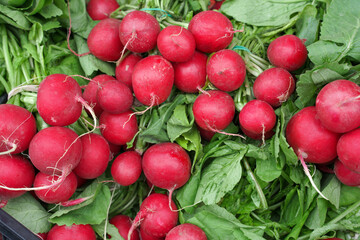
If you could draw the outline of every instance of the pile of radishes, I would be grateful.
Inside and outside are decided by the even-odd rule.
[[[185,93],[199,93],[192,108],[195,121],[203,137],[209,140],[214,133],[229,134],[224,131],[234,120],[236,112],[234,100],[229,93],[240,89],[246,77],[246,66],[241,56],[235,51],[227,48],[232,41],[235,30],[227,17],[216,11],[202,11],[191,19],[188,29],[178,26],[168,26],[162,29],[155,17],[144,11],[135,10],[130,12],[121,20],[109,18],[110,13],[119,7],[115,1],[108,1],[109,5],[97,7],[96,3],[103,4],[101,0],[90,0],[87,11],[94,20],[100,20],[90,33],[87,42],[91,54],[104,61],[117,61],[115,77],[103,74],[93,78],[83,91],[73,77],[63,74],[48,75],[40,84],[37,95],[37,112],[50,127],[37,131],[34,115],[23,108],[8,104],[0,105],[1,165],[0,176],[0,200],[4,204],[10,199],[32,190],[42,202],[70,206],[86,200],[80,199],[70,200],[79,184],[78,179],[94,179],[102,175],[109,167],[115,182],[123,186],[128,186],[136,182],[143,173],[148,181],[157,188],[168,190],[169,194],[152,193],[142,203],[134,220],[121,214],[110,219],[110,223],[116,226],[124,239],[197,239],[202,240],[207,239],[205,233],[198,227],[192,224],[178,224],[178,209],[172,198],[173,191],[183,186],[189,180],[191,173],[191,160],[187,152],[177,143],[165,142],[152,145],[143,154],[135,150],[127,150],[113,158],[112,148],[125,145],[134,139],[139,130],[136,115],[144,113],[134,111],[133,105],[135,100],[146,106],[148,110],[165,102],[174,87]],[[286,131],[287,141],[301,159],[311,163],[326,164],[338,157],[334,167],[335,174],[343,183],[352,186],[360,185],[360,104],[360,86],[346,80],[337,80],[325,86],[318,95],[315,106],[302,109],[289,121]],[[307,52],[302,40],[291,34],[273,40],[267,51],[268,58],[274,67],[266,70],[257,77],[253,86],[254,100],[248,102],[239,113],[239,124],[242,131],[247,137],[263,141],[273,136],[276,122],[275,109],[288,100],[295,88],[295,80],[291,73],[303,66],[307,58]],[[90,225],[75,225],[68,227],[55,225],[49,233],[47,239],[60,239],[65,235],[83,235],[82,239],[97,239]],[[93,120],[93,130],[79,136],[74,131],[67,127],[81,118],[84,107]],[[95,129],[100,129],[101,134],[94,133]],[[151,55],[150,51],[160,54]],[[211,89],[205,88],[210,83]]]

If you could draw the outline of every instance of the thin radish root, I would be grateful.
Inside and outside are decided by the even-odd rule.
[[[123,124],[123,129],[128,122],[129,122],[132,117],[132,116],[137,115],[142,115],[154,106],[155,106],[156,102],[156,98],[154,95],[151,99],[151,103],[150,106],[148,106],[145,110],[131,113],[130,115],[129,113],[129,117],[127,121]]]
[[[317,187],[313,180],[313,179],[305,162],[302,154],[304,153],[300,151],[299,152],[298,156],[300,160],[303,167],[304,171],[306,175],[309,179],[311,184],[314,188],[319,194],[322,197],[327,200],[330,200],[326,197],[325,197]]]
[[[39,91],[38,90],[39,85],[22,85],[24,86],[20,86],[16,87],[9,92],[8,95],[8,100],[12,97],[19,93],[23,91],[35,92]]]
[[[78,57],[80,57],[91,54],[91,52],[90,51],[85,53],[79,54],[78,54],[73,50],[71,48],[70,43],[71,27],[72,29],[71,19],[70,6],[70,2],[69,0],[67,1],[68,3],[68,7],[69,23],[69,28],[67,38],[67,46],[70,51],[75,55]]]
[[[206,91],[199,86],[197,88],[199,92],[202,92],[200,93],[205,94],[209,96],[210,98],[211,96],[211,94],[207,91]]]
[[[234,136],[239,137],[245,139],[246,139],[243,135],[237,134],[229,133],[215,129],[216,128],[211,127],[209,123],[207,122],[206,121],[206,125],[209,130],[213,132],[218,133],[229,136]]]
[[[7,145],[11,147],[11,148],[6,151],[2,152],[0,152],[0,156],[3,155],[10,154],[15,151],[16,151],[17,147],[17,145],[15,143],[11,142],[9,142],[9,141],[5,139],[3,142]]]
[[[129,44],[131,44],[131,42],[135,39],[137,35],[135,31],[134,31],[131,36],[131,37],[124,46],[122,51],[121,54],[121,55],[118,61],[117,60],[117,65],[119,64],[124,57],[125,55],[126,57],[125,52]],[[127,53],[128,54],[131,52]]]
[[[94,197],[94,195],[92,195],[87,197],[71,200],[69,200],[64,202],[60,202],[59,205],[65,207],[67,207],[77,205],[82,203]]]
[[[265,146],[265,127],[263,123],[262,126],[262,145]]]
[[[130,229],[129,230],[127,239],[130,240],[131,240],[131,236],[132,234],[139,225],[140,227],[141,222],[146,216],[150,210],[149,210],[145,208],[145,209],[140,210],[135,217],[133,221]]]

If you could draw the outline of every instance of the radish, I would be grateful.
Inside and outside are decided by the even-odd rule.
[[[360,150],[359,146],[360,142],[360,130],[359,128],[350,132],[343,134],[340,138],[337,145],[337,153],[340,161],[349,169],[358,173],[360,173]]]
[[[96,115],[96,116],[100,116],[103,110],[99,104],[97,98],[97,92],[101,85],[107,81],[115,80],[115,78],[111,76],[104,74],[100,74],[102,75],[95,76],[88,84],[85,89],[83,93],[83,98],[93,109]]]
[[[149,51],[156,47],[157,37],[160,32],[160,26],[158,22],[155,17],[148,13],[139,10],[135,10],[127,14],[123,19],[119,27],[119,33],[120,39],[125,48],[133,52],[140,53],[144,53]]]
[[[78,225],[74,224],[70,226],[63,225],[59,226],[60,225],[55,225],[49,232],[47,238],[47,240],[96,240],[96,236],[95,232],[89,224],[83,225]]]
[[[340,134],[332,132],[325,128],[318,119],[315,107],[311,106],[302,109],[291,118],[286,127],[286,137],[287,141],[294,151],[300,160],[306,174],[315,190],[324,198],[327,199],[316,186],[309,171],[305,162],[317,163],[319,164],[328,163],[337,157],[336,148],[340,135]]]
[[[105,139],[110,142],[117,145],[123,145],[132,140],[132,139],[138,131],[138,126],[137,121],[135,116],[134,116],[132,111],[128,111],[123,113],[117,114],[112,114],[105,112],[102,113],[100,117],[100,124],[101,132]]]
[[[193,224],[188,223],[184,223],[184,224],[179,225],[170,230],[168,234],[166,236],[165,240],[207,240],[207,239],[206,235],[202,229],[197,226]]]
[[[191,32],[183,27],[173,25],[165,28],[160,32],[157,38],[157,46],[162,56],[169,61],[174,62],[185,62],[189,60],[193,56],[195,49],[196,45],[195,40]]]
[[[5,202],[10,199],[18,197],[25,193],[25,190],[20,191],[8,190],[2,187],[17,188],[28,188],[32,186],[35,176],[35,171],[33,166],[28,159],[20,155],[4,155],[0,157],[0,202]]]
[[[195,101],[192,108],[195,120],[198,126],[206,130],[215,132],[226,128],[232,121],[234,117],[235,113],[235,106],[234,102],[232,98],[228,93],[217,90],[211,90],[198,96]]]
[[[161,238],[155,237],[151,235],[150,235],[147,233],[140,227],[140,236],[141,240],[163,240],[166,238]]]
[[[294,115],[290,120],[287,125],[286,130],[286,138],[289,144],[293,149],[297,155],[303,157],[306,162],[316,163],[320,164],[329,162],[335,159],[337,155],[336,149],[337,143],[341,135],[330,131],[323,126],[317,116],[315,107],[312,106],[304,108]]]
[[[110,148],[108,143],[105,138],[100,135],[93,133],[88,133],[90,134],[83,135],[80,139],[82,145],[82,149],[83,149],[81,158],[79,163],[75,169],[74,168],[74,173],[79,177],[85,179],[93,179],[98,177],[104,173],[108,165],[110,158]]]
[[[261,140],[263,141],[269,139],[275,134],[274,130],[272,130],[268,131],[263,134],[262,133],[258,134],[254,134],[253,132],[247,130],[241,126],[240,127],[241,129],[244,134],[250,138],[251,138],[255,140]]]
[[[35,190],[36,196],[42,201],[46,203],[58,203],[66,201],[70,199],[70,198],[75,192],[77,188],[77,180],[76,175],[71,171],[60,184],[56,186],[47,189]],[[35,188],[47,186],[51,185],[58,180],[59,177],[46,174],[40,172],[35,176],[34,185]]]
[[[239,114],[239,122],[243,130],[247,130],[243,133],[249,132],[255,135],[262,135],[265,139],[265,134],[273,129],[276,123],[276,116],[275,112],[271,106],[267,103],[263,101],[259,100],[252,100],[245,104],[245,105],[241,110]]]
[[[71,124],[77,121],[81,115],[82,109],[81,98],[82,94],[81,89],[78,83],[71,77],[64,74],[53,74],[48,76],[40,83],[37,95],[37,109],[40,115],[47,124],[54,126],[66,126]]]
[[[124,47],[120,40],[119,36],[119,32],[120,20],[115,19],[111,18],[106,18],[108,19],[101,20],[98,24],[94,26],[87,38],[87,44],[90,51],[94,56],[101,60],[106,61],[117,61],[121,56],[122,51]]]
[[[111,167],[111,174],[115,181],[121,185],[124,186],[128,186],[136,182],[139,177],[140,177],[142,170],[141,162],[141,158],[140,154],[134,151],[128,151],[119,155],[114,161]]]
[[[78,138],[78,135],[71,129],[63,127],[49,127],[40,131],[35,135],[30,143],[29,150],[30,159],[34,166],[43,173],[48,174],[62,174],[65,176],[75,168],[80,161],[82,154],[82,146],[81,142]]]
[[[334,165],[334,171],[338,179],[344,184],[350,186],[359,186],[360,184],[360,174],[356,172],[352,171],[345,166],[341,161],[337,160],[336,161]]]
[[[195,93],[199,91],[204,87],[206,80],[206,71],[207,57],[205,54],[195,51],[192,57],[188,61],[179,63],[173,63],[174,73],[174,83],[177,88],[182,91],[188,93]]]
[[[130,53],[130,54],[120,61],[116,67],[115,72],[116,79],[122,83],[126,84],[133,92],[132,85],[132,74],[135,66],[142,58],[141,56],[136,54]]]
[[[95,21],[98,20],[102,20],[108,18],[109,18],[110,14],[118,8],[119,8],[119,5],[116,0],[90,0],[87,5],[87,12],[91,18],[91,19]]]
[[[173,190],[179,188],[185,184],[188,180],[190,176],[191,164],[190,158],[186,151],[180,146],[177,144],[168,142],[166,143],[159,143],[152,146],[146,150],[143,156],[142,163],[143,170],[146,177],[149,181],[157,187],[162,188],[169,190],[171,195]]]
[[[360,88],[357,84],[347,80],[337,80],[328,84],[321,89],[316,99],[316,109],[319,118],[324,127],[334,132],[343,133],[348,132],[360,126]]]
[[[245,63],[241,57],[237,52],[228,49],[224,49],[217,52],[210,57],[206,69],[209,80],[214,86],[220,90],[225,91],[233,91],[239,88],[243,83],[245,79],[246,75],[246,68]]]
[[[294,35],[285,35],[277,38],[271,42],[267,50],[267,54],[268,58],[272,65],[278,67],[283,68],[289,71],[294,71],[298,69],[304,65],[307,58],[307,50],[303,40]]]
[[[189,24],[188,29],[193,35],[195,39],[196,43],[196,48],[200,51],[207,53],[217,52],[218,51],[226,48],[232,41],[234,32],[232,24],[230,20],[225,16],[219,12],[210,10],[208,11],[203,11],[195,15],[191,20]]]
[[[132,223],[132,219],[129,217],[125,215],[116,215],[110,219],[109,223],[114,225],[118,230],[122,238],[127,239],[128,233],[131,227]],[[130,240],[139,240],[139,232],[135,230],[135,231],[132,232]]]
[[[158,105],[164,102],[169,96],[171,92],[174,81],[174,70],[170,62],[161,56],[156,55],[152,55],[143,59],[137,63],[134,69],[132,77],[132,84],[135,96],[142,104],[149,106],[153,106]]]
[[[130,89],[124,84],[116,80],[112,80],[103,83],[100,87],[97,92],[97,100],[101,108],[105,111],[114,114],[116,114],[128,111],[131,107],[133,102],[133,95]]]
[[[286,70],[282,68],[271,68],[266,70],[259,75],[254,82],[253,88],[254,96],[258,99],[266,102],[272,106],[277,107],[287,100],[294,91],[295,89],[295,81],[291,74]]]
[[[16,154],[24,151],[28,149],[31,140],[36,132],[36,122],[34,117],[31,112],[30,112],[24,108],[15,105],[9,104],[0,104],[0,140],[1,138],[0,147],[0,155],[9,153]]]
[[[165,237],[168,232],[174,227],[176,226],[178,219],[178,212],[171,209],[177,209],[175,204],[170,198],[170,204],[171,208],[169,206],[168,196],[164,194],[157,193],[153,193],[144,200],[141,205],[140,209],[135,218],[132,225],[128,235],[128,239],[137,226],[140,224],[141,229],[148,235],[159,238]]]

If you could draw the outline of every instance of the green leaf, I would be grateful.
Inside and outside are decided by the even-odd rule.
[[[98,22],[99,21],[93,21],[88,14],[86,8],[86,1],[84,0],[79,0],[75,1],[71,1],[70,4],[70,11],[72,27],[72,32],[77,34],[84,38],[87,38],[90,32],[93,28]],[[66,20],[68,26],[69,17],[67,7],[65,11],[65,9],[63,9],[63,11],[65,13],[66,10],[66,14],[63,15],[63,19]]]
[[[256,162],[256,175],[262,180],[266,182],[270,182],[274,180],[280,176],[282,171],[282,168],[279,168],[277,165],[276,160],[274,157],[270,157],[269,155],[269,158],[265,160],[257,159]]]
[[[115,69],[114,64],[106,62],[103,61],[90,54],[89,55],[83,56],[79,58],[80,63],[82,68],[87,76],[91,75],[95,72],[99,70],[104,73],[108,75],[114,76],[115,74]],[[74,38],[76,43],[77,49],[79,54],[89,52],[87,45],[86,39],[83,38],[75,34]]]
[[[56,4],[51,3],[46,5],[41,9],[40,13],[45,19],[49,19],[54,17],[61,16],[63,14],[62,10],[55,5]]]
[[[186,184],[178,190],[177,189],[176,198],[179,202],[181,207],[184,207],[189,206],[195,203],[196,194],[198,189],[201,178],[201,171],[199,170],[192,174],[190,178]],[[185,208],[185,211],[190,212],[195,208]]]
[[[59,225],[70,225],[74,223],[77,224],[101,224],[107,217],[107,209],[110,203],[110,199],[111,195],[109,188],[105,185],[95,182],[85,189],[83,193],[78,196],[78,198],[91,196],[91,195],[95,196],[88,200],[78,205],[64,208],[54,213],[49,219],[50,222],[55,223]],[[95,188],[95,193],[93,192]]]
[[[243,239],[249,240],[253,239],[260,240],[264,240],[262,236],[264,232],[264,227],[260,226],[258,227],[248,226],[241,223],[235,216],[224,209],[216,205],[212,205],[208,206],[204,206],[196,210],[196,213],[187,218],[186,222],[194,224],[200,227],[206,234],[208,239],[215,240],[232,239],[245,240]],[[246,233],[241,230],[245,229]],[[257,238],[251,238],[248,236],[255,237]]]
[[[341,60],[343,57],[348,56],[352,57],[359,61],[360,61],[360,42],[357,40],[360,39],[360,2],[356,0],[333,0],[327,12],[324,16],[324,20],[322,24],[320,40],[325,40],[334,42],[339,44],[343,44],[344,48],[341,54],[337,60]]]
[[[315,6],[311,5],[307,5],[303,10],[300,15],[299,18],[296,23],[297,36],[301,39],[305,39],[306,40],[304,44],[307,46],[315,42],[318,36],[318,33],[320,21],[317,17],[318,12]]]
[[[107,221],[106,233],[110,236],[112,240],[124,240],[119,233],[119,231],[115,226],[111,224]],[[104,235],[105,225],[105,221],[100,224],[94,225],[92,225],[92,226],[94,230],[99,236],[103,237]]]
[[[219,202],[222,197],[229,191],[233,189],[240,180],[242,173],[241,161],[247,150],[245,146],[240,152],[232,154],[227,156],[215,158],[203,171],[196,197],[195,202],[200,200],[208,205],[213,204]]]
[[[317,88],[311,78],[311,71],[306,71],[305,73],[301,74],[297,83],[296,90],[297,93],[299,97],[298,98],[295,103],[300,109],[310,105],[314,105],[315,101],[314,96],[317,90]]]
[[[60,61],[55,62],[52,64],[48,66],[49,73],[52,74],[60,73],[65,73],[68,75],[79,75],[83,77],[84,73],[79,62],[79,60],[76,56],[72,55],[66,57]],[[73,77],[81,86],[83,85],[87,85],[88,81],[80,77]],[[56,64],[56,65],[53,64],[57,63]]]
[[[43,32],[42,25],[41,25],[38,23],[34,23],[30,30],[29,35],[29,40],[32,44],[36,45],[40,44],[43,40]]]
[[[330,203],[331,203],[337,208],[339,208],[340,204],[341,183],[339,181],[336,177],[335,175],[329,175],[325,180],[324,187],[322,191],[323,194],[328,198]]]
[[[321,84],[323,85],[330,82],[338,79],[342,79],[343,77],[335,71],[332,70],[327,68],[320,68],[320,69],[313,71],[312,76],[311,74],[312,79],[315,84]]]
[[[279,2],[264,0],[226,0],[222,5],[221,10],[227,15],[232,17],[238,21],[257,26],[279,26],[287,24],[290,20],[290,17],[295,13],[301,12],[307,4],[307,1],[288,2],[290,1],[283,2]]]
[[[356,202],[360,199],[360,188],[356,187],[353,187],[342,184],[341,186],[340,199],[340,206],[346,206],[352,204]]]
[[[173,114],[170,118],[167,124],[167,131],[170,141],[173,142],[180,136],[184,133],[189,131],[192,127],[194,123],[194,117],[192,113],[192,111],[188,111],[189,106],[183,105],[179,105],[175,107]],[[191,110],[191,105],[190,108]]]
[[[338,56],[339,56],[343,49],[343,47],[339,46],[332,42],[328,41],[324,41],[320,40],[308,46],[307,47],[309,54],[308,53],[309,58],[314,64],[319,65],[336,61]]]
[[[327,213],[328,207],[327,200],[320,198],[317,199],[317,204],[316,206],[310,214],[305,224],[305,226],[311,229],[315,229],[319,228],[323,226],[326,220]]]
[[[19,197],[9,200],[7,204],[3,209],[26,227],[30,230],[35,233],[43,233],[47,232],[51,229],[51,225],[48,221],[50,214],[44,208],[39,201],[34,198],[30,193],[26,193]]]
[[[18,28],[26,30],[30,29],[31,26],[30,23],[25,16],[22,11],[13,10],[5,6],[0,4],[0,23],[1,21],[1,20],[8,24],[15,26],[17,28]]]
[[[31,6],[27,12],[28,15],[33,15],[37,13],[42,9],[46,2],[46,0],[33,0]]]

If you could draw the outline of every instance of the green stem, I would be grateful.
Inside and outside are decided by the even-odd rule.
[[[0,27],[2,38],[2,45],[5,62],[6,67],[8,75],[8,80],[10,83],[10,88],[12,89],[16,87],[16,85],[13,66],[9,51],[8,35],[6,29],[4,25],[1,25]]]
[[[267,209],[268,207],[267,201],[265,196],[260,185],[256,179],[255,175],[254,175],[246,158],[244,158],[243,161],[246,169],[251,179],[252,180],[259,195],[260,201],[264,209]]]
[[[166,18],[166,20],[164,20],[172,25],[176,25],[181,26],[187,29],[189,24],[184,22],[179,22],[174,20],[170,18]]]
[[[6,80],[2,77],[4,76],[0,75],[0,82],[4,87],[7,93],[9,93],[11,90],[10,86],[9,86],[7,81],[6,83]]]

